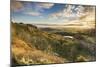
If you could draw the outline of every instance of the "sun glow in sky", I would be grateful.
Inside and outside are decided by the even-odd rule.
[[[95,6],[83,5],[75,5],[65,4],[51,3],[33,2],[17,1],[12,1],[11,8],[11,17],[12,21],[17,22],[29,23],[36,24],[61,24],[59,23],[63,24],[67,24],[71,23],[78,24],[76,23],[84,24],[86,25],[92,23],[92,21],[95,25]]]

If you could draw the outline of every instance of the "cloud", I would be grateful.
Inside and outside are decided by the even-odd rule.
[[[35,5],[31,7],[35,8],[34,9],[34,11],[28,11],[27,13],[27,11],[24,13],[32,16],[39,16],[43,14],[41,13],[45,10],[43,9],[49,9],[55,5],[51,3],[35,3]]]
[[[87,27],[94,28],[95,26],[95,22],[96,24],[95,19],[96,19],[95,16],[95,7],[93,6],[82,6],[82,10],[80,12],[80,8],[78,8],[78,13],[77,14],[79,19],[76,21],[74,22],[73,20],[73,23],[78,23],[82,24],[82,25]]]
[[[37,3],[37,7],[41,8],[42,9],[49,9],[55,5],[52,3]]]
[[[20,12],[20,13],[29,15],[34,16],[38,16],[42,15],[42,14],[44,11],[44,9],[49,9],[55,5],[52,3],[44,3],[40,2],[42,3],[36,2],[28,2],[20,1],[12,0],[11,3],[12,3],[11,6],[11,11],[16,12]]]
[[[34,9],[39,12],[44,12],[44,9],[49,9],[53,7],[55,5],[52,3],[46,3],[40,2],[42,3],[35,3]]]
[[[66,18],[66,20],[70,20],[71,18],[71,20],[77,18],[74,16],[77,16],[73,13],[72,9],[73,11],[74,6],[72,5],[65,5],[65,8],[64,9],[59,11],[60,12],[57,12],[53,13],[49,16],[55,19],[60,19],[61,18],[65,20]]]
[[[80,20],[80,18],[84,18],[88,15],[90,15],[94,13],[95,13],[95,7],[91,6],[87,6],[77,5],[65,5],[65,8],[64,9],[59,11],[59,12],[52,13],[49,17],[49,18],[54,19],[58,19],[58,20],[62,18],[62,20],[66,21],[64,20],[68,21],[66,22],[71,21]]]
[[[28,15],[35,16],[40,16],[42,14],[38,12],[25,12],[23,13]]]
[[[22,3],[20,1],[12,0],[11,3],[11,10],[13,11],[17,11],[24,7]]]
[[[84,6],[84,12],[82,12],[86,15],[78,17],[81,19],[79,20],[83,20],[86,21],[84,20],[91,21],[95,21],[95,15],[96,11],[95,13],[95,7],[93,6]]]
[[[34,9],[34,11],[32,11],[30,10],[25,12],[24,14],[27,14],[33,16],[39,16],[43,14],[41,12],[45,11],[43,10],[45,9],[49,9],[53,6],[55,5],[51,3],[35,3],[35,6],[34,7],[32,6]]]

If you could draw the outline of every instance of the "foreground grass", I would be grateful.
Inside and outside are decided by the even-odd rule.
[[[74,35],[75,38],[71,39],[66,39],[61,35],[54,33],[49,33],[41,30],[36,27],[36,26],[28,24],[13,23],[11,24],[12,30],[12,59],[14,65],[23,65],[40,64],[45,64],[60,63],[77,62],[90,61],[94,61],[95,59],[95,43],[94,38],[88,35],[87,36],[85,35],[79,36]],[[93,46],[89,45],[92,44],[93,44]],[[86,45],[89,44],[88,46]],[[91,47],[90,49],[88,48]]]

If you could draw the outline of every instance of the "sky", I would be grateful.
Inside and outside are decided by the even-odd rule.
[[[21,22],[25,23],[40,24],[58,24],[69,23],[73,22],[77,23],[81,21],[82,22],[91,21],[95,21],[95,6],[91,6],[87,5],[88,6],[84,5],[76,5],[64,4],[52,3],[36,2],[30,2],[26,1],[28,2],[22,1],[12,1],[11,8],[11,20],[14,22],[19,22],[17,23]]]

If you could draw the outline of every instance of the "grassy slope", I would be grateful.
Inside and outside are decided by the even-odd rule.
[[[91,51],[91,49],[89,49],[81,43],[76,39],[67,39],[63,38],[63,36],[55,34],[51,34],[51,33],[44,32],[40,30],[36,27],[32,25],[27,24],[23,24],[13,23],[11,24],[12,30],[12,58],[14,63],[13,64],[21,65],[38,64],[42,64],[59,63],[71,62],[82,61],[90,61],[95,59],[95,57]]]

